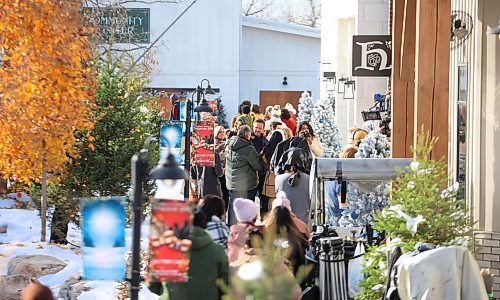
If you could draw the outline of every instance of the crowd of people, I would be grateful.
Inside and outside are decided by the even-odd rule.
[[[245,263],[255,259],[256,247],[251,241],[250,235],[269,233],[284,238],[289,249],[286,261],[291,276],[296,274],[300,266],[305,263],[305,253],[310,234],[307,224],[310,201],[308,193],[309,173],[313,158],[322,156],[324,151],[310,124],[306,122],[297,123],[297,112],[290,103],[282,108],[278,105],[270,106],[261,113],[259,105],[245,101],[239,105],[238,113],[231,119],[230,127],[215,126],[214,131],[215,157],[215,166],[192,167],[192,188],[199,210],[196,214],[203,214],[205,222],[200,222],[200,216],[195,216],[194,228],[203,228],[214,244],[218,244],[225,254],[224,267],[218,266],[211,269],[195,266],[197,252],[191,251],[191,258],[189,291],[212,289],[216,293],[219,288],[215,281],[210,283],[212,287],[207,287],[207,279],[202,284],[194,277],[213,278],[220,278],[230,285],[227,269],[236,269]],[[187,299],[197,299],[196,292],[191,292]],[[215,258],[221,255],[212,254]]]

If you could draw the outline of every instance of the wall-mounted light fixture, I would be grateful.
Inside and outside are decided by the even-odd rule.
[[[500,40],[500,20],[499,23],[496,27],[493,27],[487,30],[486,33],[487,34],[497,35],[497,36]]]
[[[349,79],[343,76],[340,76],[342,77],[338,79],[338,81],[337,90],[339,94],[343,94],[344,92],[344,86],[345,82]]]
[[[286,75],[284,78],[283,76],[283,80],[282,85],[288,85],[287,79]]]
[[[354,99],[355,84],[355,80],[346,80],[344,83],[343,94],[343,98],[346,99]]]
[[[460,19],[455,19],[453,22],[452,27],[452,31],[451,35],[452,41],[455,36],[459,40],[464,38],[467,36],[469,32],[467,28],[466,23]]]
[[[323,72],[323,80],[326,84],[326,90],[330,92],[335,91],[336,81],[336,73],[334,72]]]

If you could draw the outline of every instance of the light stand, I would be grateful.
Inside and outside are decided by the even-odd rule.
[[[135,153],[131,159],[131,171],[132,191],[131,198],[133,205],[133,228],[132,255],[132,266],[130,284],[130,300],[138,300],[138,295],[140,288],[141,279],[140,274],[140,249],[141,227],[141,217],[143,202],[143,183],[147,177],[149,153],[149,146],[152,142],[158,140],[151,136],[145,140],[143,147],[139,152]],[[151,175],[151,179],[185,179],[186,175],[178,166],[173,155],[169,153],[165,162],[161,162],[153,171]]]
[[[203,79],[197,87],[191,96],[191,99],[196,92],[196,102],[197,106],[194,110],[197,114],[198,120],[200,119],[199,114],[201,112],[213,112],[213,110],[208,104],[205,98],[205,94],[215,94],[211,87],[208,79]],[[190,101],[189,97],[186,101],[186,119],[185,142],[185,151],[184,153],[185,157],[184,161],[185,171],[190,175],[190,150],[191,128],[191,115],[193,107],[192,99]],[[189,176],[188,176],[185,183],[184,188],[184,198],[186,201],[189,200]],[[204,90],[203,88],[203,83],[205,80],[208,84]],[[202,99],[203,94],[203,101]]]

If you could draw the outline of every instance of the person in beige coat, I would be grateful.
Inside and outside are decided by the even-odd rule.
[[[319,157],[323,156],[324,152],[324,150],[319,140],[314,134],[313,128],[312,127],[309,122],[305,121],[304,121],[299,124],[298,131],[297,135],[302,138],[306,139],[309,145],[310,151],[311,149],[312,158]]]

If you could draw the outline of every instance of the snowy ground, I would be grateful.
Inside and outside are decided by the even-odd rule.
[[[55,274],[44,276],[38,279],[40,282],[48,286],[52,289],[54,296],[57,296],[62,283],[72,275],[81,271],[81,267],[82,261],[79,247],[69,246],[57,246],[40,242],[40,218],[37,211],[17,209],[0,209],[0,226],[4,225],[8,225],[8,232],[5,234],[0,234],[0,275],[7,275],[7,264],[10,259],[18,255],[30,254],[45,255],[53,256],[64,261],[68,264],[66,268]],[[101,281],[90,281],[85,285],[92,290],[83,293],[77,298],[81,300],[104,300],[115,299],[116,289],[117,282]],[[72,244],[81,245],[81,238],[80,231],[74,224],[70,224],[68,234],[68,239]],[[143,288],[140,293],[140,299],[149,300],[158,299],[158,296],[151,294],[147,288]],[[147,225],[142,225],[142,246],[145,250],[147,246],[148,229]],[[126,235],[127,249],[131,249],[132,233],[130,229],[126,229]],[[47,237],[50,237],[50,228],[47,228]],[[5,206],[9,206],[3,201],[0,205]],[[150,223],[146,220],[145,224]]]

